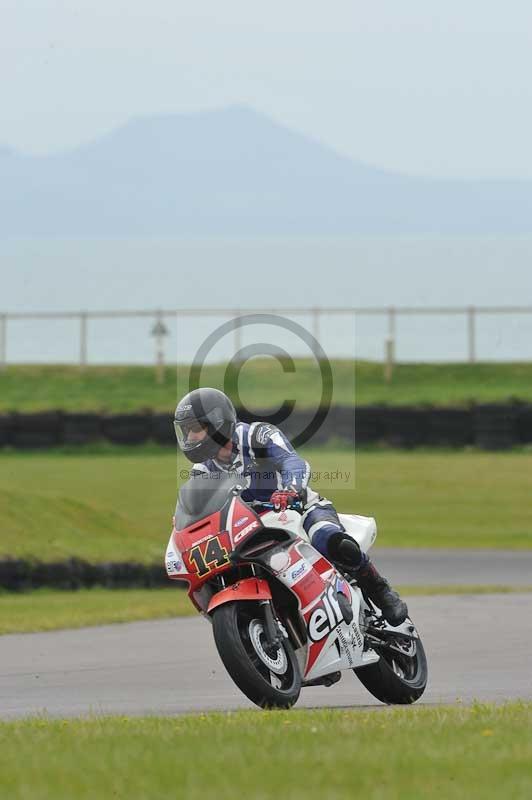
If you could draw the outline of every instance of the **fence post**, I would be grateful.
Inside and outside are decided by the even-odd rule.
[[[5,369],[7,362],[7,313],[0,314],[0,370]]]
[[[80,370],[83,370],[87,363],[87,312],[80,312],[80,349],[79,362]]]
[[[468,330],[468,345],[469,363],[476,363],[476,341],[475,318],[475,307],[469,306],[467,310]]]
[[[169,331],[164,323],[162,312],[160,310],[157,314],[155,322],[151,330],[151,335],[154,337],[156,345],[155,366],[156,382],[163,385],[165,377],[164,346],[164,337],[168,335]]]
[[[386,382],[389,383],[391,382],[393,375],[393,370],[395,357],[394,348],[394,340],[388,337],[385,341],[385,357],[384,374]]]
[[[395,355],[396,319],[396,309],[391,306],[388,309],[388,335],[385,341],[385,355],[384,374],[386,382],[391,382],[393,373],[393,369],[395,362]]]

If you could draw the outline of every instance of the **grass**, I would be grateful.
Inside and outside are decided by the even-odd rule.
[[[532,703],[513,703],[500,706],[475,704],[471,707],[407,707],[378,711],[330,710],[299,710],[287,712],[247,711],[160,718],[101,718],[55,721],[42,718],[0,724],[0,796],[14,800],[87,800],[160,800],[170,795],[174,798],[231,800],[239,796],[262,800],[281,797],[285,800],[340,800],[363,797],[369,800],[415,800],[423,798],[487,800],[503,797],[518,799],[532,797]]]
[[[25,593],[10,593],[0,594],[0,634],[24,633],[78,628],[99,625],[184,616],[196,616],[197,612],[191,603],[186,592],[176,586],[164,589],[138,590],[112,590],[100,588],[70,592],[54,590],[41,590]],[[510,593],[532,592],[532,586],[410,586],[397,587],[403,596]]]
[[[96,562],[109,560],[151,562],[163,560],[181,472],[188,469],[184,460],[163,448],[152,448],[145,452],[108,450],[104,453],[12,452],[0,455],[0,557],[13,556],[52,561],[75,556]],[[513,548],[532,548],[532,453],[526,452],[509,453],[360,451],[356,456],[341,450],[306,451],[314,472],[314,486],[334,502],[339,510],[375,516],[379,527],[378,546]]]
[[[0,374],[0,411],[35,411],[58,408],[69,411],[101,411],[128,412],[149,408],[167,413],[173,411],[176,399],[188,390],[189,366],[166,367],[164,384],[156,384],[154,368],[138,366],[87,367],[82,373],[74,366],[26,365],[12,365]],[[514,398],[532,402],[532,363],[428,364],[397,364],[391,384],[385,383],[382,364],[366,361],[332,360],[333,386],[333,403],[345,405],[377,403],[396,405],[416,404],[463,405],[472,402],[499,402]],[[284,373],[278,363],[268,358],[257,358],[246,363],[241,372],[238,385],[242,401],[251,409],[278,407],[288,397],[296,398],[299,407],[314,407],[321,394],[321,380],[318,367],[312,360],[295,360],[295,372]],[[202,384],[224,389],[226,364],[205,365],[202,374]]]
[[[146,620],[168,618],[179,616],[197,615],[197,610],[192,606],[186,592],[171,586],[167,589],[149,590],[113,590],[96,588],[71,592],[52,590],[39,590],[23,594],[13,593],[0,594],[0,634],[35,632]]]

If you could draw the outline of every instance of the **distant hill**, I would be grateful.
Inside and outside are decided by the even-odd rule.
[[[404,176],[369,167],[337,154],[333,150],[301,134],[296,133],[251,110],[239,107],[187,115],[168,115],[135,119],[108,135],[88,145],[52,156],[30,157],[0,146],[0,236],[266,235],[336,235],[360,233],[523,233],[532,231],[532,181],[504,180],[446,180]]]

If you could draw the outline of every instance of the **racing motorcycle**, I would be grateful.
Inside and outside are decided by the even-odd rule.
[[[393,628],[357,584],[354,577],[334,566],[311,545],[301,523],[302,506],[298,502],[284,511],[276,511],[269,502],[253,508],[242,500],[243,478],[225,473],[192,476],[181,488],[172,531],[166,552],[166,572],[171,579],[188,582],[188,594],[194,606],[212,622],[215,643],[223,664],[236,685],[253,702],[263,708],[289,708],[297,701],[302,687],[335,684],[346,670],[352,670],[373,696],[387,704],[411,704],[421,697],[427,684],[427,661],[420,637],[411,619]],[[365,553],[377,538],[374,518],[339,514],[347,533],[354,537]]]

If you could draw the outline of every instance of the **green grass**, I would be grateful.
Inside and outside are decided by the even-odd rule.
[[[75,556],[97,562],[109,560],[151,562],[162,560],[170,530],[180,472],[188,468],[184,460],[166,450],[152,448],[148,452],[110,451],[104,454],[24,453],[13,452],[0,455],[0,556],[23,556],[49,561]],[[379,528],[378,546],[431,547],[532,548],[532,453],[508,453],[360,451],[356,457],[345,451],[322,450],[305,452],[317,477],[313,484],[342,511],[376,516]],[[343,472],[344,478],[329,476],[337,470]]]
[[[532,703],[514,703],[501,706],[475,704],[471,707],[408,707],[377,711],[331,710],[296,710],[288,712],[243,711],[164,718],[97,718],[56,722],[45,718],[0,724],[0,796],[14,800],[161,800],[168,797],[190,800],[249,798],[256,800],[349,800],[356,797],[371,800],[419,800],[427,798],[446,800],[487,800],[505,797],[519,800],[532,797]]]
[[[0,411],[33,411],[58,408],[70,411],[97,410],[124,412],[150,408],[164,412],[172,412],[177,398],[188,391],[189,367],[166,367],[165,381],[162,385],[156,384],[154,368],[140,366],[88,367],[82,372],[73,366],[13,365],[0,373]],[[514,397],[532,402],[532,363],[430,364],[403,364],[396,367],[391,385],[385,382],[381,363],[333,359],[333,403],[346,405],[378,403],[397,405],[413,404],[464,405],[472,401],[483,402],[504,401]],[[251,409],[278,407],[287,397],[295,398],[300,407],[314,407],[321,393],[321,381],[317,365],[311,360],[295,360],[295,372],[284,373],[277,362],[264,358],[250,360],[242,369],[239,381],[240,398]],[[206,365],[202,373],[202,384],[224,389],[225,364]]]
[[[23,594],[15,593],[0,594],[0,634],[37,632],[154,619],[194,615],[198,613],[191,603],[186,592],[170,585],[168,589],[146,590],[113,590],[97,588],[72,592],[52,590],[40,590]]]
[[[0,634],[24,633],[78,628],[99,625],[168,618],[179,616],[196,616],[197,612],[184,590],[170,584],[169,588],[134,590],[112,590],[100,588],[71,592],[45,589],[26,593],[10,593],[0,594]],[[532,586],[398,586],[400,593],[406,597],[425,595],[438,595],[512,593],[532,592]]]

